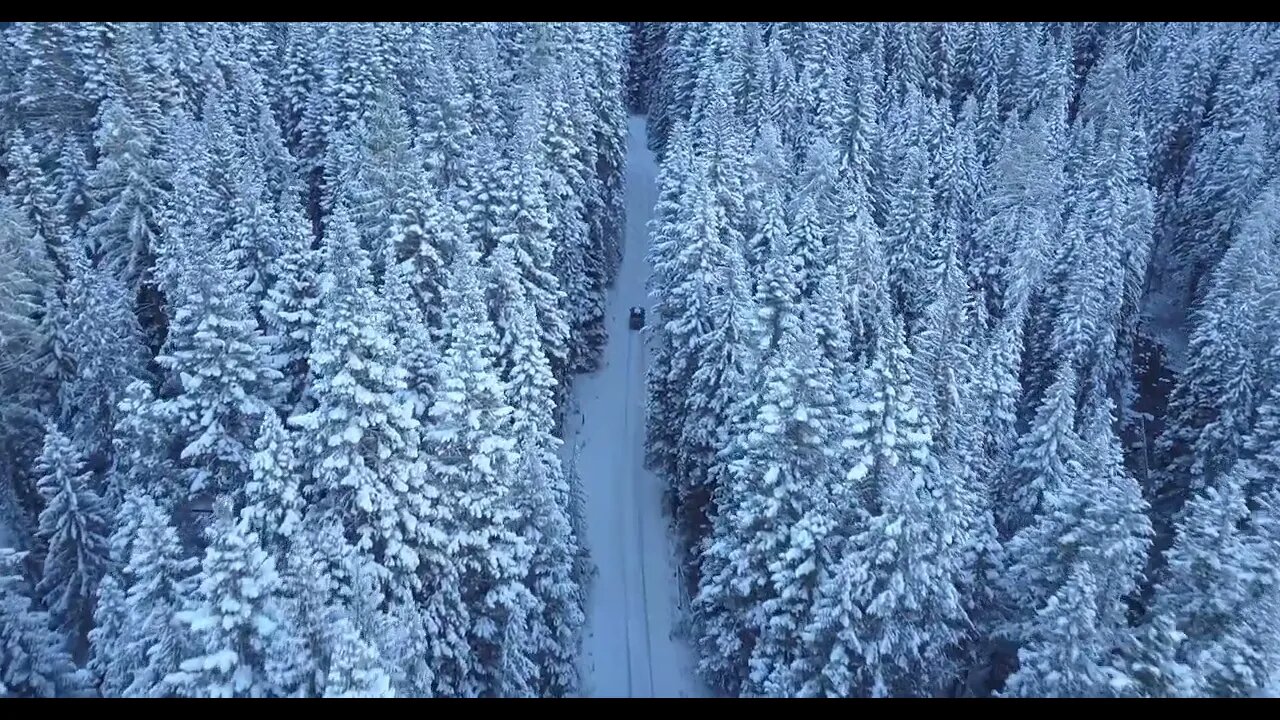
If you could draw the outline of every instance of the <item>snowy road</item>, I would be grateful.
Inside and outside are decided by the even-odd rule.
[[[679,615],[675,555],[662,505],[660,480],[643,467],[646,348],[642,335],[628,328],[629,307],[651,305],[645,285],[650,271],[646,258],[648,226],[657,197],[655,160],[647,148],[644,118],[630,118],[626,178],[627,222],[622,264],[608,298],[606,325],[609,338],[600,370],[575,378],[571,409],[566,424],[565,452],[572,457],[585,494],[586,543],[597,572],[588,590],[587,621],[581,663],[583,695],[603,697],[690,697],[708,694],[696,678],[692,650],[675,632]]]

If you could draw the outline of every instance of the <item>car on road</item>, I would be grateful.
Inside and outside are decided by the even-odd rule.
[[[644,308],[637,306],[633,306],[630,310],[630,328],[633,330],[639,330],[643,328],[645,323],[645,312]]]

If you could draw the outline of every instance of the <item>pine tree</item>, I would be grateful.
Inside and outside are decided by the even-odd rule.
[[[859,178],[868,191],[871,216],[876,223],[883,227],[887,211],[886,185],[883,180],[884,166],[884,131],[881,125],[881,89],[875,77],[874,59],[863,56],[857,66],[855,76],[857,83],[855,121],[850,136],[850,145],[846,162],[853,176]]]
[[[554,272],[555,249],[552,243],[553,222],[544,192],[547,171],[541,162],[547,153],[538,132],[541,122],[541,103],[531,93],[523,101],[510,154],[513,172],[506,182],[514,191],[515,209],[511,224],[499,238],[499,243],[511,246],[515,263],[524,286],[528,301],[534,304],[539,322],[539,335],[555,376],[563,382],[568,354],[569,327],[564,311],[567,300],[559,279]]]
[[[106,476],[107,499],[115,504],[120,497],[127,497],[129,488],[144,490],[156,501],[167,507],[172,507],[187,495],[188,487],[176,470],[174,460],[169,451],[174,438],[169,405],[157,402],[150,384],[144,381],[134,381],[127,386],[117,406],[118,413],[112,435],[113,465]],[[125,517],[122,503],[117,506],[117,533],[122,529],[119,519]],[[116,563],[127,562],[127,553],[114,554]]]
[[[1152,612],[1172,619],[1174,628],[1186,637],[1175,657],[1189,666],[1196,681],[1196,694],[1214,696],[1250,696],[1267,686],[1273,649],[1270,633],[1257,633],[1276,613],[1273,519],[1274,499],[1251,514],[1244,495],[1245,476],[1236,469],[1222,476],[1217,484],[1204,487],[1191,498],[1177,526],[1173,546],[1165,553],[1167,568],[1164,580],[1157,586]]]
[[[962,262],[967,260],[972,247],[981,212],[981,201],[984,196],[984,172],[977,150],[976,103],[970,98],[963,106],[954,124],[948,120],[945,124],[945,136],[936,161],[940,166],[935,185],[938,196],[935,232],[943,237],[948,251],[941,254],[934,260],[945,262],[951,252]]]
[[[909,371],[911,352],[900,337],[886,337],[866,370],[861,385],[861,392],[853,407],[847,437],[842,443],[853,459],[845,477],[847,506],[852,511],[859,506],[872,511],[878,509],[881,487],[904,471],[923,472],[930,460],[931,433],[916,403]]]
[[[758,139],[752,153],[750,170],[752,182],[744,188],[744,207],[750,228],[746,236],[743,251],[749,267],[753,270],[758,270],[766,260],[771,243],[785,235],[786,217],[781,194],[790,178],[789,160],[783,150],[776,128],[769,122],[761,126]],[[672,166],[676,160],[673,156],[663,168]]]
[[[878,341],[889,334],[893,309],[883,248],[883,237],[873,221],[869,198],[863,188],[856,185],[840,201],[847,204],[847,209],[837,227],[837,233],[850,241],[837,245],[834,272],[846,278],[847,288],[843,302],[851,345],[851,358],[864,366]]]
[[[1250,433],[1244,440],[1239,469],[1247,477],[1246,495],[1251,500],[1269,491],[1280,467],[1280,388],[1273,384],[1259,401],[1256,419]]]
[[[60,187],[73,185],[63,178],[47,171],[48,162],[30,141],[20,127],[16,128],[6,142],[5,181],[9,195],[26,215],[31,228],[36,234],[35,243],[46,247],[50,257],[65,273],[65,260],[62,256],[73,225],[69,225],[60,205],[58,196]],[[62,165],[64,161],[60,155],[58,165]]]
[[[1204,485],[1216,482],[1217,476],[1230,469],[1251,423],[1257,400],[1259,379],[1258,314],[1255,310],[1268,280],[1265,271],[1274,252],[1274,231],[1280,219],[1273,190],[1261,197],[1242,229],[1239,238],[1215,269],[1207,296],[1192,316],[1187,351],[1188,360],[1169,400],[1168,425],[1158,445],[1164,472],[1161,493],[1178,499]]]
[[[125,654],[121,640],[128,612],[119,574],[107,572],[98,585],[94,614],[94,628],[87,633],[91,652],[86,665],[87,672],[94,677],[100,694],[105,697],[120,697],[130,681],[133,669],[142,665],[142,660]]]
[[[518,532],[523,519],[513,496],[514,441],[509,434],[511,409],[504,396],[506,390],[495,372],[492,350],[495,337],[477,272],[475,250],[462,249],[456,257],[449,282],[449,336],[437,371],[441,386],[429,414],[429,425],[424,440],[431,459],[431,470],[451,511],[442,530],[458,563],[460,590],[472,616],[468,636],[478,662],[460,692],[465,695],[518,695],[528,693],[534,679],[524,627],[535,603],[525,583],[528,574],[530,549]]]
[[[279,374],[267,364],[265,342],[241,295],[233,293],[234,284],[224,263],[213,252],[200,250],[180,275],[190,283],[187,294],[174,303],[175,313],[164,352],[156,359],[182,386],[177,396],[163,400],[170,404],[183,442],[181,457],[189,463],[190,492],[227,490],[235,475],[246,470],[254,418],[267,411],[272,384]]]
[[[177,694],[189,697],[271,697],[288,694],[287,680],[274,665],[279,659],[288,635],[292,630],[283,614],[280,593],[281,580],[275,569],[275,561],[262,547],[258,535],[250,530],[244,520],[235,520],[226,506],[216,509],[219,516],[211,530],[211,543],[206,550],[198,578],[199,588],[174,619],[184,625],[194,654],[181,662],[179,669],[165,676],[163,682]]]
[[[1009,125],[1006,139],[994,152],[994,166],[990,171],[990,185],[973,239],[973,246],[966,253],[976,286],[985,295],[990,315],[998,319],[1015,313],[1029,302],[1031,294],[1041,282],[1052,252],[1048,238],[1059,212],[1064,183],[1060,164],[1056,161],[1048,124],[1043,114],[1034,113],[1025,126]],[[983,138],[983,131],[978,127],[978,138]]]
[[[1124,634],[1113,663],[1119,671],[1112,675],[1112,690],[1121,697],[1194,697],[1196,693],[1196,679],[1190,667],[1176,657],[1185,636],[1176,629],[1172,619],[1165,615],[1152,615],[1146,622]]]
[[[524,286],[515,274],[509,246],[502,246],[493,254],[495,281],[504,274],[513,282],[498,311],[499,322],[506,325],[498,346],[507,359],[498,358],[505,366],[506,392],[511,411],[510,436],[516,439],[513,497],[521,509],[524,525],[520,532],[532,550],[528,586],[543,608],[530,619],[531,641],[541,673],[538,696],[562,696],[576,686],[575,647],[577,632],[584,619],[579,592],[572,569],[580,550],[569,519],[570,491],[557,452],[561,441],[551,434],[556,386],[550,363],[538,336],[539,325],[534,308],[525,298]]]
[[[92,629],[88,635],[91,652],[85,667],[95,679],[101,694],[108,697],[119,696],[132,679],[132,671],[143,664],[141,658],[127,656],[124,652],[123,638],[129,618],[129,609],[125,603],[125,595],[130,581],[125,571],[141,519],[138,504],[144,493],[135,489],[124,494],[115,510],[113,530],[108,540],[108,563],[98,587]]]
[[[389,243],[384,246],[386,274],[384,278],[383,295],[389,319],[389,332],[395,340],[405,372],[406,389],[404,394],[413,409],[413,417],[420,422],[424,420],[436,385],[434,371],[438,356],[434,335],[414,286],[416,266],[412,260],[398,261],[393,244]]]
[[[73,663],[62,636],[50,629],[48,614],[35,608],[25,586],[20,567],[25,555],[8,548],[0,548],[0,697],[55,697],[75,694],[87,684]]]
[[[1045,395],[1030,426],[1018,439],[1003,480],[996,488],[998,515],[1005,532],[1011,532],[1028,524],[1039,514],[1045,494],[1053,492],[1058,488],[1072,484],[1081,471],[1081,442],[1075,430],[1075,375],[1069,367],[1063,367]]]
[[[150,282],[148,270],[154,263],[164,192],[162,185],[165,169],[159,161],[154,141],[124,100],[114,95],[122,90],[114,89],[99,111],[95,140],[98,160],[88,178],[86,191],[92,206],[86,219],[86,231],[91,255],[116,275],[136,297],[145,282]]]
[[[855,668],[862,650],[859,633],[863,610],[854,593],[855,573],[866,572],[854,566],[853,562],[860,559],[851,552],[839,557],[821,574],[810,621],[800,636],[807,652],[793,663],[791,671],[798,681],[794,694],[799,697],[853,697],[861,691],[855,676]]]
[[[986,310],[973,301],[953,247],[949,248],[942,269],[937,297],[926,306],[912,349],[915,362],[913,374],[922,390],[920,402],[922,412],[930,421],[939,454],[948,455],[958,443],[964,397],[975,384],[974,346],[983,334],[985,319],[978,315]]]
[[[91,169],[86,153],[86,147],[72,137],[63,140],[58,157],[58,164],[56,178],[59,188],[56,200],[56,213],[64,219],[65,226],[74,234],[82,231],[92,204],[89,194],[88,181]]]
[[[0,465],[18,503],[17,516],[28,527],[33,524],[40,505],[35,473],[30,459],[39,456],[45,422],[57,416],[57,390],[62,381],[73,373],[65,328],[69,320],[58,291],[57,271],[43,244],[35,243],[30,224],[5,194],[0,196],[0,353],[4,358],[4,371],[0,376],[0,437],[4,450],[0,457]]]
[[[1083,393],[1098,396],[1115,394],[1127,382],[1125,366],[1116,367],[1117,356],[1127,366],[1130,351],[1118,346],[1128,320],[1123,317],[1129,261],[1134,253],[1143,254],[1149,241],[1149,219],[1135,216],[1134,209],[1143,196],[1132,127],[1136,124],[1129,106],[1124,72],[1115,53],[1106,56],[1090,76],[1076,121],[1076,139],[1083,166],[1076,168],[1067,200],[1068,214],[1064,231],[1071,245],[1064,259],[1076,267],[1066,272],[1060,289],[1053,290],[1056,316],[1051,334],[1051,354],[1057,359],[1068,358],[1080,368]],[[1139,267],[1134,274],[1145,280],[1146,267]]]
[[[1178,259],[1186,294],[1184,302],[1188,305],[1203,298],[1206,288],[1203,284],[1228,247],[1269,176],[1272,161],[1264,148],[1264,127],[1258,119],[1269,111],[1258,107],[1265,97],[1260,93],[1245,94],[1250,72],[1241,65],[1247,49],[1230,60],[1209,101],[1213,111],[1205,119],[1209,126],[1195,144],[1183,179],[1178,191],[1178,201],[1170,226],[1175,233],[1171,250]]]
[[[854,492],[861,489],[863,498],[849,497],[856,509],[844,551],[855,570],[846,575],[849,587],[833,586],[828,591],[849,592],[863,614],[852,626],[857,643],[840,651],[851,658],[860,650],[864,667],[853,670],[853,687],[862,695],[934,694],[950,680],[952,669],[949,653],[958,646],[969,623],[957,585],[962,582],[958,560],[948,546],[955,542],[955,528],[969,524],[958,504],[956,479],[932,455],[932,439],[914,404],[909,367],[911,360],[900,329],[895,328],[894,337],[887,339],[870,366],[864,386],[867,397],[855,405],[850,448],[857,459],[847,478]]]
[[[452,56],[439,48],[433,48],[429,62],[433,72],[429,75],[423,94],[416,101],[418,120],[427,172],[437,189],[458,187],[469,177],[472,167],[471,151],[475,130],[476,120],[467,114],[465,96],[460,92],[458,75]]]
[[[911,329],[923,311],[925,288],[934,288],[936,280],[930,270],[939,254],[938,239],[933,236],[935,206],[930,186],[930,171],[927,151],[923,146],[922,128],[923,102],[913,90],[907,106],[911,112],[903,117],[905,137],[899,139],[903,149],[895,153],[905,169],[901,179],[891,185],[886,217],[886,238],[888,245],[889,276],[894,299]]]
[[[683,243],[668,272],[674,281],[666,290],[662,310],[665,321],[663,340],[670,348],[670,357],[665,380],[667,390],[673,394],[664,400],[674,405],[670,422],[674,423],[675,447],[672,470],[675,481],[677,499],[681,506],[692,502],[689,511],[697,517],[706,501],[706,475],[713,450],[707,446],[705,432],[700,426],[705,420],[699,416],[703,395],[697,391],[693,382],[703,353],[714,329],[711,311],[719,279],[727,276],[724,265],[733,250],[722,239],[725,220],[716,203],[712,187],[703,187],[693,199],[688,224],[674,230]]]
[[[547,151],[548,185],[546,196],[551,222],[551,238],[557,251],[554,264],[567,300],[566,313],[571,336],[579,339],[568,362],[572,371],[585,372],[594,368],[598,349],[603,346],[603,266],[595,264],[603,258],[593,252],[593,243],[600,238],[593,231],[587,194],[595,190],[589,185],[588,166],[584,161],[581,143],[585,129],[568,92],[573,70],[566,64],[544,77],[541,95],[546,99],[542,130],[543,143]]]
[[[100,469],[108,464],[111,451],[111,430],[119,418],[118,403],[123,399],[128,385],[138,379],[147,380],[150,376],[147,367],[148,357],[143,341],[143,333],[131,308],[127,288],[104,267],[90,267],[78,257],[73,264],[72,277],[65,290],[67,311],[71,319],[65,330],[69,343],[69,359],[74,366],[74,374],[62,382],[59,390],[60,420],[85,453],[91,468]]]
[[[568,488],[560,466],[551,462],[554,458],[545,446],[547,441],[524,436],[517,448],[519,455],[516,471],[527,519],[523,534],[532,550],[528,587],[540,607],[530,618],[530,657],[538,668],[537,684],[529,688],[532,695],[562,697],[574,691],[578,683],[576,661],[580,631],[585,622],[582,594],[573,568],[580,550],[569,518]]]
[[[169,23],[158,28],[158,50],[163,55],[171,70],[174,81],[176,106],[188,112],[194,112],[199,106],[204,88],[196,77],[199,54],[196,50],[193,29],[198,32],[199,27],[188,23]]]
[[[815,557],[834,524],[826,512],[825,492],[833,472],[827,449],[835,441],[838,418],[834,418],[829,377],[819,359],[812,326],[797,317],[786,324],[778,352],[767,357],[758,374],[754,415],[742,434],[731,440],[729,475],[714,499],[716,511],[701,560],[701,584],[695,604],[701,634],[701,670],[711,681],[735,694],[787,694],[787,672],[800,649],[796,635],[805,627],[819,568]]]
[[[309,381],[308,355],[316,323],[317,287],[317,268],[312,246],[313,240],[301,205],[286,193],[281,199],[277,213],[281,233],[280,252],[274,263],[274,278],[259,309],[271,347],[275,367],[286,387],[275,393],[283,410],[294,410],[302,400]]]
[[[266,410],[279,374],[270,365],[265,341],[228,257],[225,220],[201,202],[213,203],[219,188],[207,180],[219,173],[214,158],[190,168],[180,161],[174,179],[174,204],[166,221],[166,234],[157,268],[157,279],[171,309],[167,337],[156,362],[168,372],[168,386],[161,402],[175,426],[179,456],[184,462],[190,492],[224,492],[246,474],[258,417]],[[180,121],[174,124],[180,142],[193,143],[182,152],[197,152],[189,126]]]
[[[761,323],[765,332],[764,346],[769,350],[777,346],[786,318],[795,314],[800,300],[800,268],[797,259],[790,254],[792,242],[789,229],[784,218],[780,195],[776,192],[767,192],[765,196],[758,258],[760,265],[757,271],[755,296]]]
[[[1003,580],[1013,605],[1026,615],[1035,611],[1036,616],[1027,621],[1014,620],[1013,638],[1021,638],[1026,649],[1055,636],[1053,626],[1064,622],[1050,611],[1087,612],[1087,624],[1074,629],[1076,640],[1063,643],[1082,642],[1091,633],[1090,647],[1100,648],[1089,661],[1101,667],[1107,665],[1106,652],[1120,643],[1119,635],[1126,626],[1127,600],[1137,595],[1152,533],[1146,505],[1136,481],[1124,470],[1119,438],[1113,433],[1114,418],[1110,405],[1102,405],[1089,420],[1077,477],[1044,488],[1043,510],[1030,525],[1017,532],[1005,547],[1010,563]],[[1077,607],[1079,593],[1093,592],[1086,606]],[[1055,608],[1055,594],[1067,593],[1056,602],[1066,604]],[[1080,585],[1066,591],[1073,581]],[[1072,581],[1074,573],[1085,574]]]
[[[349,620],[342,618],[331,632],[334,639],[330,652],[330,662],[322,697],[331,698],[394,697],[396,693],[391,689],[389,676],[380,666],[381,660],[372,646],[362,638]]]
[[[248,304],[256,319],[261,319],[260,314],[276,275],[275,262],[285,253],[281,242],[288,237],[276,213],[277,204],[273,199],[268,188],[263,160],[251,156],[245,158],[230,180],[233,210],[228,219],[227,247],[236,282],[248,298]]]
[[[612,282],[621,256],[624,213],[623,183],[626,159],[627,112],[623,100],[624,38],[621,27],[613,23],[593,23],[584,25],[569,25],[578,35],[578,61],[585,70],[583,88],[588,100],[589,116],[584,123],[591,128],[586,140],[593,147],[592,178],[598,203],[588,211],[598,218],[598,239],[603,267],[602,287]]]
[[[339,517],[352,542],[366,558],[382,565],[382,572],[397,570],[397,582],[411,583],[418,560],[413,544],[415,523],[422,513],[422,477],[417,463],[418,425],[405,398],[405,370],[399,365],[394,341],[387,331],[387,317],[373,295],[369,261],[344,203],[336,206],[323,240],[316,329],[312,338],[309,360],[315,408],[288,421],[314,440],[303,462],[310,468],[313,505]]]
[[[301,532],[301,526],[306,508],[300,485],[304,469],[295,459],[294,448],[297,439],[292,437],[273,411],[264,414],[250,463],[252,478],[244,486],[243,492],[245,499],[242,515],[248,518],[249,528],[258,533],[265,548],[277,558],[278,565],[285,566],[294,537]]]
[[[418,184],[411,189],[412,197],[406,204],[404,212],[394,223],[392,240],[398,261],[408,266],[402,268],[431,337],[436,339],[441,328],[443,290],[446,272],[445,267],[466,228],[457,216],[458,209],[449,204],[441,202],[441,193],[420,177]]]
[[[656,300],[652,309],[654,320],[654,355],[646,371],[647,404],[646,443],[646,465],[666,470],[673,467],[680,428],[676,399],[671,372],[675,348],[669,340],[665,325],[677,316],[677,308],[665,300],[667,289],[679,279],[677,260],[684,244],[680,233],[688,216],[690,203],[685,199],[693,190],[692,146],[685,125],[681,124],[670,141],[670,154],[667,162],[661,167],[658,181],[659,193],[653,220],[653,234],[646,258],[652,268],[648,283],[650,292]]]
[[[88,136],[98,93],[88,92],[89,72],[86,61],[102,45],[77,32],[82,29],[92,29],[92,25],[79,26],[71,23],[17,23],[13,29],[16,89],[12,110],[36,140],[52,139],[63,134],[74,134],[81,138]]]
[[[36,467],[40,475],[38,488],[46,504],[40,515],[38,536],[47,549],[40,580],[36,589],[56,624],[70,635],[75,652],[82,650],[92,623],[94,598],[108,560],[107,521],[101,499],[95,491],[89,474],[84,471],[81,451],[55,424],[47,426],[43,450]]]
[[[725,266],[717,269],[723,290],[712,295],[706,312],[710,327],[705,335],[698,339],[696,366],[690,381],[693,390],[684,400],[684,424],[680,438],[686,466],[685,496],[679,498],[685,540],[694,545],[710,532],[708,520],[711,500],[727,470],[717,457],[728,439],[742,431],[738,402],[750,389],[752,375],[757,366],[760,334],[754,302],[750,295],[748,275],[741,254],[731,245],[724,260]]]
[[[1097,612],[1095,608],[1099,592],[1086,562],[1074,564],[1065,584],[1049,598],[1046,605],[1037,612],[1036,629],[1027,645],[1019,650],[1019,670],[1006,680],[1004,695],[1012,697],[1097,697],[1110,695],[1115,673],[1104,661],[1106,651],[1105,636],[1097,632]]]
[[[410,189],[417,186],[415,176],[421,164],[412,146],[408,119],[402,107],[403,99],[384,88],[377,92],[368,116],[357,127],[356,135],[359,155],[357,169],[350,181],[351,214],[363,247],[369,252],[375,281],[381,281],[383,273],[381,249],[393,236],[398,218],[406,212],[404,204],[411,200]]]
[[[329,692],[360,694],[363,680],[352,674],[361,674],[377,685],[382,660],[395,660],[385,654],[383,641],[395,638],[418,638],[411,617],[393,627],[385,624],[392,618],[378,607],[384,602],[372,575],[362,570],[367,564],[344,539],[341,526],[324,518],[309,524],[292,538],[285,571],[281,576],[284,607],[290,624],[297,631],[285,638],[288,644],[283,660],[292,694],[302,697],[320,697]],[[406,665],[419,661],[404,656]],[[369,662],[362,667],[361,656]]]
[[[175,614],[196,590],[192,574],[200,565],[196,558],[186,556],[177,533],[164,510],[144,495],[140,494],[135,507],[140,516],[128,563],[122,573],[129,582],[124,601],[129,610],[117,647],[120,654],[112,660],[113,672],[120,672],[114,664],[132,661],[138,664],[128,668],[128,684],[112,693],[128,697],[161,697],[170,695],[174,689],[166,682],[166,675],[178,668],[188,649],[183,635],[172,623]]]

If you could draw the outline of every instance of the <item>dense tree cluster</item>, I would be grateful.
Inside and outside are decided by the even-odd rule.
[[[0,696],[555,696],[576,694],[585,584],[577,481],[561,464],[561,421],[572,374],[596,370],[605,340],[605,293],[619,267],[627,113],[644,114],[661,169],[651,239],[646,461],[669,486],[701,675],[721,693],[748,696],[1252,696],[1280,684],[1280,46],[1274,24],[1088,23],[440,23],[17,23],[0,27],[0,540]]]
[[[651,248],[658,347],[649,368],[648,459],[667,479],[677,513],[704,676],[730,694],[784,696],[942,695],[1075,696],[1251,695],[1275,681],[1280,537],[1275,534],[1277,335],[1277,141],[1280,34],[1272,24],[776,24],[643,23],[631,27],[633,63],[628,102],[649,114],[650,142],[663,161]]]
[[[21,551],[0,555],[0,695],[200,696],[520,696],[573,694],[583,606],[579,521],[569,516],[574,485],[559,461],[558,424],[572,372],[592,369],[603,343],[603,294],[616,269],[623,203],[626,29],[612,24],[19,23],[0,29],[0,519]]]

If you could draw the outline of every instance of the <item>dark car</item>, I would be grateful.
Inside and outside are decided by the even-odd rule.
[[[638,330],[643,328],[645,323],[645,311],[643,307],[633,306],[630,311],[630,328],[634,330]]]

